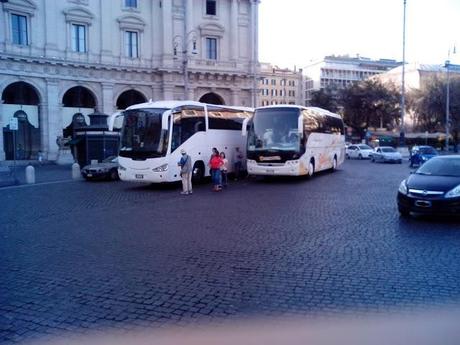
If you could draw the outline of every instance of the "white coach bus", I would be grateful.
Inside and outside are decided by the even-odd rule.
[[[229,169],[233,167],[231,160],[236,147],[244,152],[246,148],[246,139],[242,134],[242,126],[253,114],[253,109],[249,108],[213,105],[190,101],[159,101],[145,103],[131,106],[120,114],[123,118],[119,156],[119,175],[121,180],[149,183],[173,182],[180,180],[180,169],[177,164],[181,156],[180,152],[183,148],[191,158],[193,166],[193,181],[199,181],[210,174],[207,166],[213,147],[224,152],[229,160]]]
[[[344,125],[340,116],[320,108],[289,105],[272,106],[257,108],[253,116],[248,122],[247,165],[249,175],[271,175],[290,176],[307,175],[311,176],[316,172],[328,169],[335,170],[339,164],[343,163],[345,155]]]

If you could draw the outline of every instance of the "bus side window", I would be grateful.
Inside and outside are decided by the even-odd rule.
[[[205,121],[204,110],[200,109],[183,109],[179,112],[174,114],[174,118],[172,138],[171,153],[196,133],[201,131],[205,131]]]

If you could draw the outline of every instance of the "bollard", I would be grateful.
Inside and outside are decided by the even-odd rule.
[[[80,179],[81,175],[80,167],[78,163],[73,163],[72,166],[72,177],[75,181],[76,180]]]
[[[25,169],[25,173],[26,183],[29,184],[34,184],[35,182],[35,169],[33,166],[29,164]]]

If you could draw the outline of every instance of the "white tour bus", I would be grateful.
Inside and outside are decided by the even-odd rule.
[[[248,140],[247,145],[247,169],[249,175],[283,175],[287,176],[312,175],[316,172],[327,169],[336,169],[339,164],[343,163],[345,155],[344,125],[340,116],[323,109],[314,107],[305,107],[293,105],[276,105],[257,108],[253,116],[249,121],[247,131]]]
[[[153,183],[180,181],[180,169],[177,164],[181,156],[180,152],[183,147],[192,160],[194,181],[199,181],[209,174],[208,164],[213,147],[226,153],[229,163],[230,173],[233,166],[232,161],[236,147],[240,147],[241,153],[246,151],[246,139],[242,134],[242,126],[253,114],[253,109],[249,108],[213,105],[190,101],[159,101],[133,105],[119,115],[123,117],[119,155],[119,175],[121,180],[126,181]]]

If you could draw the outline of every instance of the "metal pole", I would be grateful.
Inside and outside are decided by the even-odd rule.
[[[446,121],[445,128],[446,132],[445,147],[446,152],[450,151],[449,150],[449,124],[450,116],[449,112],[450,108],[450,76],[449,65],[450,63],[449,58],[446,62],[447,81],[446,94],[446,100],[445,121]],[[448,56],[450,59],[450,49],[449,52]]]
[[[406,0],[403,0],[404,7],[403,14],[403,52],[402,71],[402,75],[401,98],[401,114],[400,137],[400,145],[401,147],[405,146],[405,128],[404,124],[405,114],[405,42],[406,32],[405,34],[406,28]]]
[[[16,130],[14,130],[13,133],[13,153],[14,157],[13,174],[14,183],[17,184],[16,166]]]

